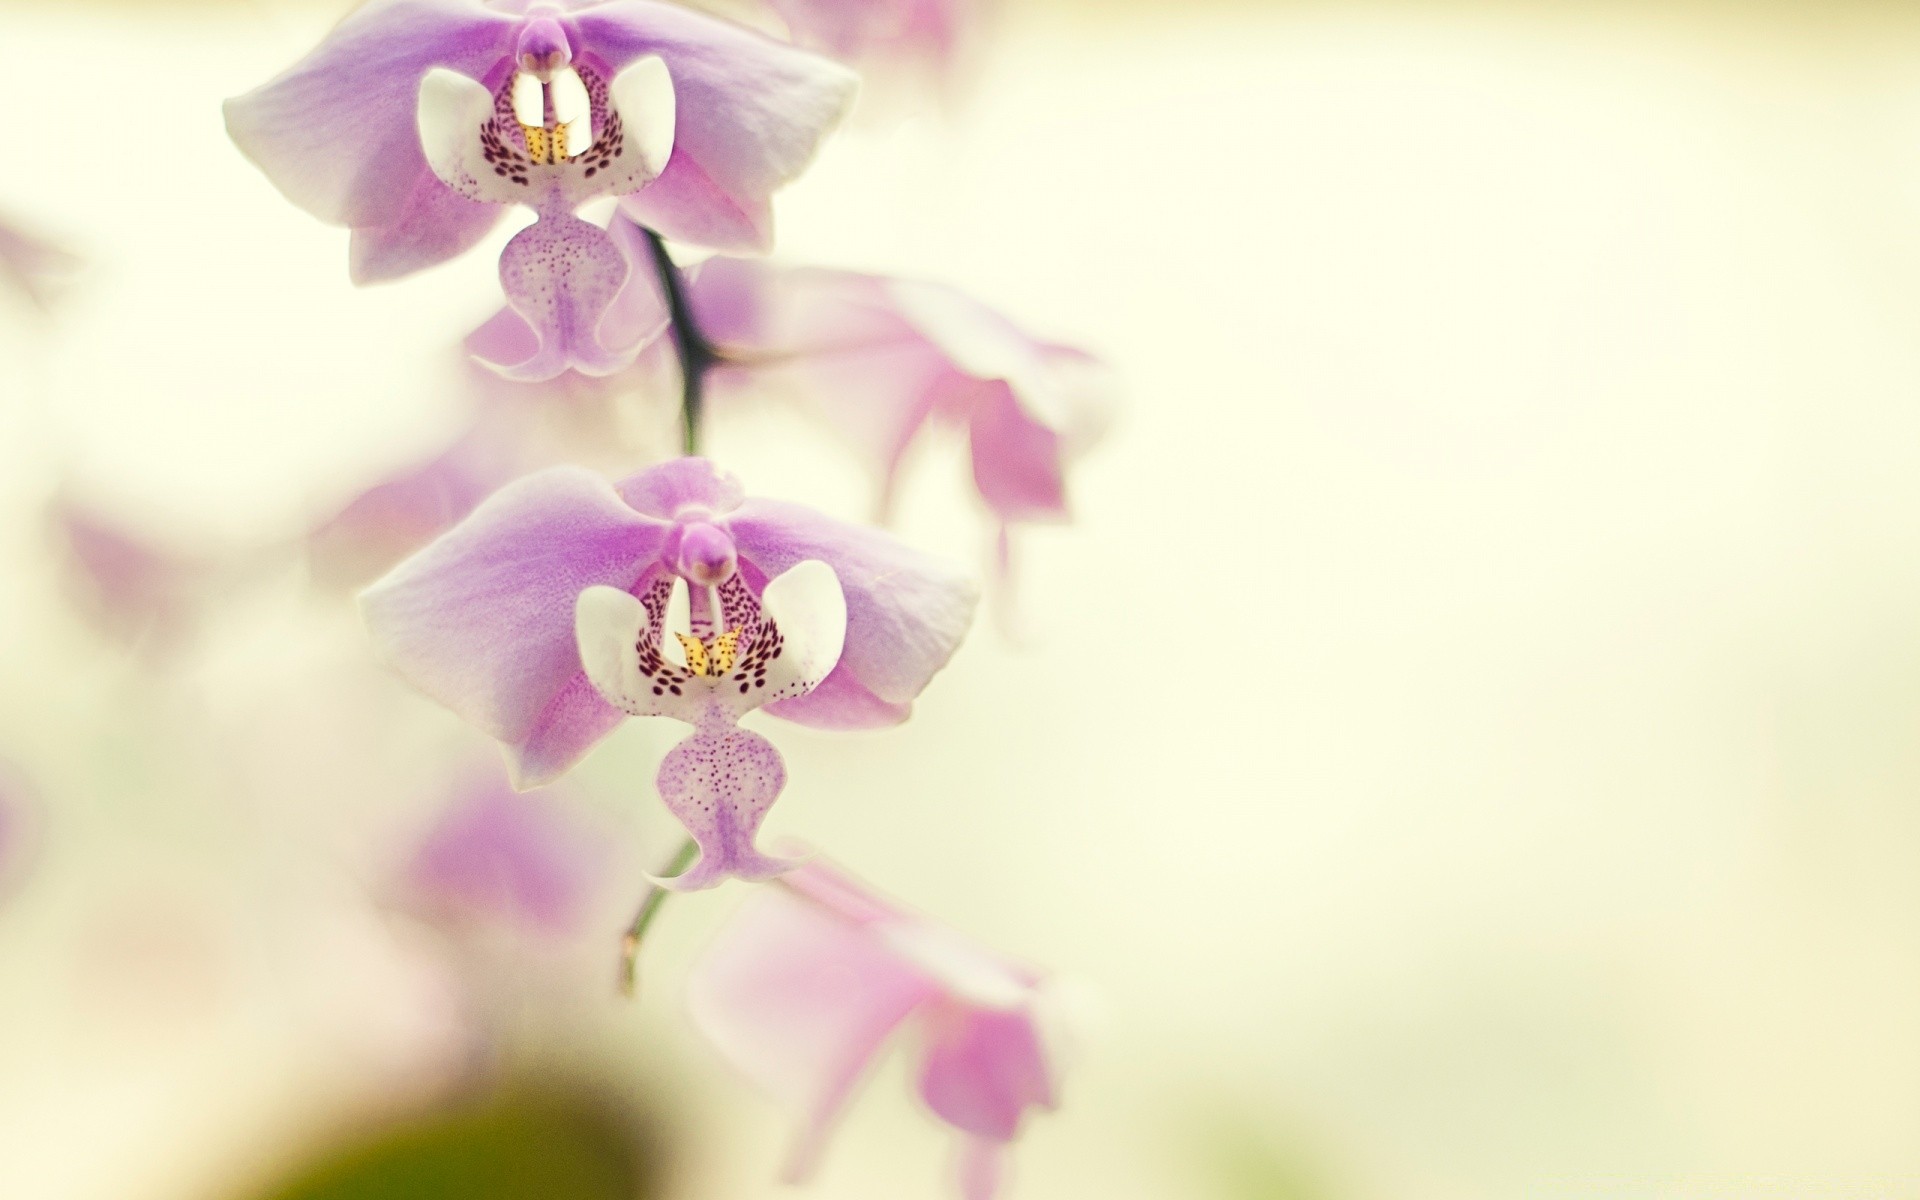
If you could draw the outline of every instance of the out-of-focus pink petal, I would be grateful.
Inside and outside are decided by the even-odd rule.
[[[79,267],[79,259],[69,252],[0,220],[0,278],[15,287],[37,307],[47,308],[65,281]]]
[[[162,548],[104,514],[70,499],[61,499],[51,508],[52,523],[66,550],[66,564],[80,604],[112,635],[132,641],[166,640],[185,632],[208,582],[208,568]]]
[[[974,480],[983,500],[1002,523],[1063,519],[1068,516],[1061,435],[1028,415],[1009,384],[997,382],[984,385],[970,405],[970,448]]]
[[[576,597],[587,588],[603,584],[633,591],[658,556],[668,528],[632,510],[603,478],[583,469],[561,467],[537,473],[502,489],[452,530],[363,592],[361,605],[376,646],[389,665],[416,687],[498,740],[514,746],[559,730],[576,737],[583,731],[571,695],[617,717],[584,683],[572,625]]]
[[[957,68],[962,54],[974,37],[986,0],[769,0],[796,41],[853,64],[879,67],[903,63],[923,68],[944,79]]]
[[[18,879],[33,856],[41,819],[41,803],[38,793],[22,770],[4,758],[0,758],[0,891],[8,890]]]
[[[592,836],[569,820],[563,794],[521,794],[510,789],[496,771],[464,781],[416,851],[407,871],[407,887],[429,910],[455,918],[529,928],[548,935],[564,935],[577,929],[593,886],[599,858]]]
[[[1056,1104],[1051,1073],[1032,1014],[1022,1009],[1002,1010],[974,1008],[943,1002],[930,1007],[924,1017],[925,1047],[919,1082],[921,1094],[935,1114],[955,1128],[982,1137],[1008,1142],[1017,1134],[1026,1110],[1032,1107],[1048,1109]]]
[[[362,492],[308,534],[309,565],[316,577],[333,585],[356,585],[368,582],[466,516],[512,473],[510,461],[476,428],[428,461],[406,468]]]
[[[840,65],[727,22],[656,0],[612,0],[569,15],[580,42],[615,71],[642,55],[657,54],[667,63],[678,105],[672,157],[658,179],[621,203],[635,220],[671,238],[720,249],[763,251],[771,246],[770,196],[806,168],[824,135],[843,117],[856,87],[856,77]]]
[[[1006,1142],[990,1138],[963,1134],[956,1149],[955,1170],[962,1200],[992,1200],[999,1195],[1005,1179],[1007,1150]]]
[[[861,927],[779,891],[768,891],[751,899],[696,967],[689,982],[689,999],[695,1023],[742,1075],[801,1116],[801,1130],[783,1174],[796,1183],[812,1173],[829,1132],[890,1034],[917,1008],[937,994],[923,977],[905,967]]]
[[[743,560],[767,576],[779,575],[805,559],[820,559],[832,566],[847,600],[846,643],[837,666],[824,685],[808,695],[769,706],[768,711],[797,723],[851,729],[886,712],[904,712],[959,646],[978,602],[978,586],[961,572],[879,530],[838,522],[803,506],[751,498],[726,519]],[[886,708],[849,703],[847,690],[831,688],[841,675]]]
[[[412,206],[423,175],[432,178],[421,150],[415,115],[420,81],[433,66],[448,68],[482,81],[511,55],[516,18],[469,0],[373,0],[348,15],[313,51],[274,80],[225,104],[226,128],[237,145],[291,201],[323,220],[352,227],[381,227],[400,222]]]

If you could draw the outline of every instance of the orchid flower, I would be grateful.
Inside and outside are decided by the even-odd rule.
[[[784,769],[770,742],[734,724],[754,708],[817,728],[871,728],[905,720],[913,700],[956,650],[978,596],[967,579],[881,532],[842,523],[800,506],[746,497],[737,482],[705,459],[683,457],[614,484],[583,468],[555,467],[512,483],[363,593],[362,607],[379,651],[397,673],[506,746],[517,786],[536,786],[563,774],[629,713],[672,716],[695,726],[695,734],[667,756],[658,777],[663,798],[699,844],[703,856],[675,886],[708,886],[729,875],[766,876],[788,865],[758,853],[752,835],[784,782]],[[688,630],[673,630],[683,661],[674,661],[665,644],[667,603],[681,584],[688,595]]]
[[[770,193],[799,174],[849,103],[855,81],[844,68],[722,20],[658,0],[372,0],[343,20],[318,47],[281,76],[225,105],[228,133],[289,199],[322,219],[353,229],[349,263],[356,283],[397,278],[455,256],[477,244],[507,206],[529,206],[538,218],[509,242],[499,263],[502,288],[539,348],[525,359],[492,364],[512,379],[546,380],[568,369],[604,375],[631,363],[648,331],[631,320],[638,247],[633,232],[612,234],[574,214],[597,197],[623,197],[631,217],[663,235],[720,248],[763,251],[771,242]]]
[[[914,64],[942,76],[951,75],[984,14],[985,0],[769,0],[770,7],[781,17],[795,41],[854,65]]]
[[[945,286],[819,268],[781,268],[749,260],[721,258],[703,263],[691,282],[692,309],[703,335],[735,369],[719,372],[752,382],[760,374],[779,374],[793,382],[875,467],[881,480],[881,513],[890,511],[905,456],[927,428],[936,422],[961,427],[968,434],[975,487],[999,526],[1000,561],[1006,562],[1009,527],[1017,523],[1059,521],[1069,517],[1066,478],[1068,465],[1103,434],[1114,404],[1112,380],[1098,361],[1082,350],[1033,338],[996,312]]]
[[[1000,1188],[1004,1155],[1030,1109],[1052,1110],[1057,1104],[1057,1061],[1041,1026],[1051,998],[1040,975],[897,905],[816,858],[751,899],[693,970],[689,996],[695,1023],[726,1058],[759,1087],[798,1112],[802,1129],[783,1170],[787,1182],[802,1182],[814,1171],[829,1134],[870,1065],[904,1026],[917,1027],[918,1091],[932,1112],[959,1134],[959,1189],[966,1200],[990,1200]]]

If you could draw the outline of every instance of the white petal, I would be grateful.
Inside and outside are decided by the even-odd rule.
[[[417,118],[423,153],[434,174],[455,191],[467,198],[488,203],[525,203],[529,197],[526,183],[514,184],[508,174],[497,173],[494,165],[486,162],[480,131],[493,120],[495,103],[492,94],[476,80],[444,68],[434,68],[421,82]]]
[[[651,687],[641,674],[635,648],[648,619],[638,598],[616,588],[598,585],[582,592],[576,601],[575,628],[582,664],[591,683],[610,703],[633,712],[639,707],[638,697],[649,692]]]
[[[767,584],[760,600],[764,617],[777,627],[782,643],[781,653],[768,666],[766,687],[753,697],[755,705],[806,694],[824,680],[838,662],[844,646],[847,618],[845,595],[831,566],[819,560],[804,560]]]
[[[636,60],[616,76],[610,85],[610,100],[624,127],[624,136],[629,152],[637,154],[650,179],[663,171],[672,152],[676,125],[676,97],[670,74],[664,61],[655,55]]]
[[[640,645],[659,646],[661,624],[646,611],[650,602],[664,615],[672,582],[663,578],[650,586],[646,602],[615,587],[597,586],[584,590],[576,600],[575,634],[582,665],[592,686],[610,703],[634,716],[668,716],[695,724],[711,702],[712,680],[689,679],[684,669],[655,659],[651,670],[640,660]]]

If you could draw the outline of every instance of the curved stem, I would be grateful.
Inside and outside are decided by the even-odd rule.
[[[634,995],[636,988],[638,954],[643,938],[671,892],[657,885],[652,885],[643,899],[633,921],[623,939],[619,983],[622,994],[630,998]],[[678,849],[661,877],[669,877],[687,869],[692,863],[698,852],[695,842],[689,837]]]
[[[668,252],[663,238],[650,228],[644,230],[670,321],[670,329],[680,366],[682,381],[682,411],[685,453],[691,456],[700,452],[706,374],[719,360],[719,356],[700,330],[691,310],[683,274]]]
[[[661,292],[665,300],[682,379],[683,451],[690,456],[700,453],[705,381],[707,372],[719,361],[719,356],[699,328],[689,303],[684,275],[667,250],[664,240],[656,231],[643,227]],[[636,987],[638,954],[645,935],[671,892],[656,885],[647,891],[623,939],[619,983],[622,994],[632,997]],[[690,837],[680,845],[660,876],[671,877],[690,867],[698,853],[697,844]]]

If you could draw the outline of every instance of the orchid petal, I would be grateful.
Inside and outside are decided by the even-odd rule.
[[[662,762],[655,784],[665,806],[687,830],[699,848],[700,856],[682,875],[653,881],[668,890],[686,892],[711,888],[731,877],[753,882],[773,878],[797,866],[800,860],[771,857],[754,845],[758,828],[787,781],[784,764],[773,744],[757,733],[730,727],[723,732],[698,732],[673,748]]]
[[[671,238],[723,249],[763,250],[771,246],[770,194],[804,170],[825,134],[845,115],[856,86],[856,76],[837,64],[725,21],[656,0],[611,0],[571,15],[581,43],[617,71],[636,58],[657,53],[670,70],[679,109],[672,156],[657,181],[622,203],[631,217]]]
[[[1027,1108],[1051,1109],[1056,1103],[1051,1072],[1032,1014],[1021,1009],[985,1009],[943,1001],[926,1012],[924,1057],[919,1078],[920,1094],[937,1116],[957,1129],[982,1137],[1006,1142],[1016,1136]]]
[[[814,1171],[827,1136],[887,1039],[916,1008],[937,994],[922,976],[900,963],[858,925],[779,891],[754,896],[695,968],[688,985],[693,1020],[729,1062],[777,1100],[800,1111],[804,1124],[782,1174],[790,1182],[801,1182]],[[819,869],[811,863],[789,877],[797,882]]]
[[[627,147],[635,153],[631,178],[607,185],[610,194],[626,194],[657,178],[665,169],[672,156],[677,119],[677,99],[670,71],[665,62],[657,56],[645,56],[620,71],[610,87],[612,106],[625,129]]]
[[[826,681],[807,696],[778,702],[767,710],[797,723],[833,728],[871,727],[882,714],[905,716],[912,701],[953,654],[971,621],[979,590],[965,575],[878,530],[841,523],[801,506],[751,498],[726,519],[742,558],[767,575],[782,573],[805,559],[819,559],[834,567],[847,607],[845,649]],[[845,676],[841,689],[832,691],[835,679]]]
[[[478,244],[497,223],[502,211],[496,206],[479,203],[450,189],[430,171],[421,171],[397,218],[387,224],[354,228],[349,247],[349,277],[357,285],[391,281],[454,258]]]
[[[532,200],[529,179],[489,160],[482,131],[491,131],[496,111],[496,97],[489,89],[464,73],[435,67],[420,80],[416,109],[419,145],[433,174],[448,188],[471,201],[492,205],[516,204]]]
[[[1067,513],[1062,435],[1028,415],[1010,385],[995,382],[984,386],[971,407],[970,442],[973,476],[982,499],[1002,523],[1066,518]]]
[[[516,235],[502,252],[499,277],[511,308],[534,333],[538,347],[532,355],[515,363],[483,362],[509,380],[542,383],[571,369],[587,376],[606,376],[630,365],[647,339],[648,329],[631,329],[630,322],[608,319],[631,311],[629,306],[615,307],[634,274],[632,264],[607,231],[572,215],[549,213]]]
[[[965,1134],[960,1140],[956,1153],[955,1168],[962,1200],[993,1200],[1001,1192],[1006,1172],[1007,1145],[1004,1141]]]
[[[709,459],[689,456],[657,465],[619,482],[615,486],[622,498],[637,511],[660,520],[672,520],[688,510],[699,510],[708,516],[724,515],[738,508],[745,500],[745,493],[736,477],[720,468]]]
[[[68,277],[79,268],[79,258],[64,250],[0,220],[0,280],[14,286],[39,308],[48,308]]]
[[[239,147],[291,201],[327,222],[358,227],[389,225],[403,217],[426,166],[414,120],[420,82],[432,67],[443,67],[479,79],[510,53],[516,19],[467,0],[374,0],[347,16],[318,47],[278,78],[224,105],[228,132]]]
[[[652,581],[638,597],[618,588],[599,586],[582,591],[576,603],[575,632],[585,676],[604,699],[633,716],[669,716],[695,724],[710,703],[709,688],[689,685],[689,672],[665,660],[660,652],[666,611],[673,589],[673,578],[664,574]]]
[[[596,584],[635,589],[656,559],[668,529],[630,509],[601,477],[584,469],[565,467],[539,472],[502,489],[441,538],[405,561],[361,595],[362,610],[382,658],[413,685],[501,742],[528,748],[521,779],[540,780],[579,756],[618,719],[618,712],[599,700],[583,676],[572,620],[577,595]]]
[[[462,782],[413,855],[406,882],[428,908],[458,917],[477,918],[526,927],[554,937],[574,931],[582,919],[598,854],[586,831],[568,820],[559,794],[519,795],[506,787],[496,770]]]

